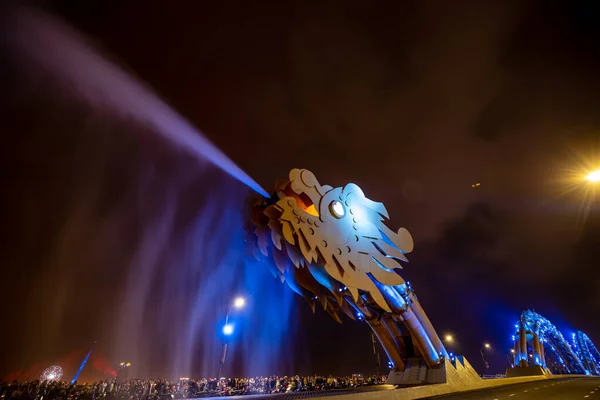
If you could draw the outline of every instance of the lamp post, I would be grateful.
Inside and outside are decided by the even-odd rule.
[[[507,357],[509,361],[509,364],[511,368],[515,367],[516,362],[515,361],[515,350],[511,348],[509,353],[507,353]]]
[[[443,335],[443,339],[441,339],[441,340],[443,344],[447,351],[448,350],[452,349],[456,352],[460,347],[458,343],[457,344],[455,339],[456,335],[454,334],[448,334],[448,333]],[[448,351],[448,358],[453,364],[455,360],[455,356],[453,352]]]
[[[377,352],[376,344],[377,342],[374,333],[371,333],[371,341],[373,350],[373,354],[376,358],[377,374],[378,380],[380,376],[380,355],[378,351]]]
[[[489,343],[484,343],[483,347],[480,349],[480,353],[482,357],[483,362],[487,373],[489,370],[489,363],[486,361],[484,353],[484,349],[490,349],[491,347]]]
[[[229,318],[234,309],[242,309],[246,303],[245,298],[241,297],[235,298],[232,306],[226,314],[225,323],[223,327],[222,332],[225,337],[223,345],[218,374],[217,378],[220,382],[222,368],[225,362],[226,357],[227,345],[227,337],[233,334],[234,328],[233,324],[229,324]]]

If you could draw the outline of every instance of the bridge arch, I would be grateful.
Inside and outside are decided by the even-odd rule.
[[[593,343],[585,333],[581,331],[578,331],[572,335],[573,343],[572,347],[586,369],[590,373],[596,375],[600,375],[600,354],[599,352]]]
[[[583,332],[579,331],[573,335],[571,344],[567,341],[560,331],[546,318],[532,310],[524,310],[521,315],[518,322],[515,326],[514,345],[514,364],[515,368],[539,367],[546,372],[569,374],[589,374],[600,375],[600,354],[590,339]]]

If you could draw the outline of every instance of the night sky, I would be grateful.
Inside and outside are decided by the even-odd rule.
[[[383,202],[390,211],[390,228],[406,227],[415,238],[415,249],[401,275],[410,281],[439,334],[455,334],[457,344],[449,349],[465,356],[482,372],[479,350],[484,342],[491,343],[490,361],[492,373],[506,369],[513,327],[521,310],[531,307],[554,322],[567,335],[579,328],[600,346],[600,214],[598,193],[578,181],[585,172],[600,167],[600,5],[591,1],[392,1],[388,2],[218,1],[54,1],[40,4],[85,35],[100,52],[153,89],[266,189],[294,168],[310,168],[323,185],[342,186],[349,181],[358,184],[370,199]],[[206,218],[200,210],[210,209],[213,252],[226,255],[231,234],[213,226],[239,226],[225,209],[230,206],[240,210],[249,191],[212,167],[197,164],[189,154],[171,146],[126,118],[92,109],[84,96],[76,97],[12,53],[2,41],[2,109],[3,216],[1,249],[3,322],[0,337],[0,377],[35,369],[57,361],[76,365],[95,339],[96,366],[88,371],[91,380],[121,361],[113,334],[122,323],[132,259],[166,257],[162,252],[140,255],[142,241],[169,248],[169,261],[156,270],[162,284],[148,291],[152,305],[168,297],[169,307],[178,304],[178,295],[163,291],[195,241],[186,221]],[[314,316],[300,297],[290,297],[289,316],[275,315],[268,324],[285,324],[277,341],[281,373],[326,374],[375,373],[368,327],[349,321],[339,326],[319,309]],[[169,376],[169,352],[156,351],[182,334],[175,319],[142,323],[162,329],[140,329],[149,353],[138,374]],[[218,291],[221,304],[235,293],[262,289],[275,297],[256,296],[256,305],[289,295],[289,289],[265,275],[260,288],[247,288],[234,277],[248,272],[236,268],[230,286]],[[232,346],[231,373],[258,373],[241,347]],[[178,289],[188,303],[187,295],[208,273],[193,272]],[[172,211],[175,229],[166,233],[161,223],[166,208]],[[259,347],[251,334],[240,340],[249,348]],[[194,361],[190,374],[201,374],[203,367]],[[248,317],[245,327],[250,328],[257,317]]]

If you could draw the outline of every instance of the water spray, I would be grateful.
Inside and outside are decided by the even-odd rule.
[[[208,161],[245,185],[265,197],[269,197],[268,193],[184,118],[171,108],[146,86],[92,49],[78,33],[48,14],[38,9],[23,7],[13,12],[8,34],[9,42],[16,50],[39,65],[56,79],[79,95],[87,97],[95,106],[101,106],[115,113],[128,115],[153,127],[155,131],[172,144],[180,147],[196,156],[198,160]]]

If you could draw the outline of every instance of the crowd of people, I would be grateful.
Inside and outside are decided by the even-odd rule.
[[[361,386],[381,384],[385,382],[385,377],[354,375],[350,377],[328,377],[316,376],[302,377],[298,376],[242,378],[220,379],[191,379],[183,378],[175,382],[160,379],[154,380],[133,379],[122,381],[115,379],[97,382],[90,384],[86,383],[82,384],[57,381],[7,382],[0,382],[0,400],[138,400],[165,400],[252,394],[262,394],[283,393],[303,391],[318,391],[353,388]]]

